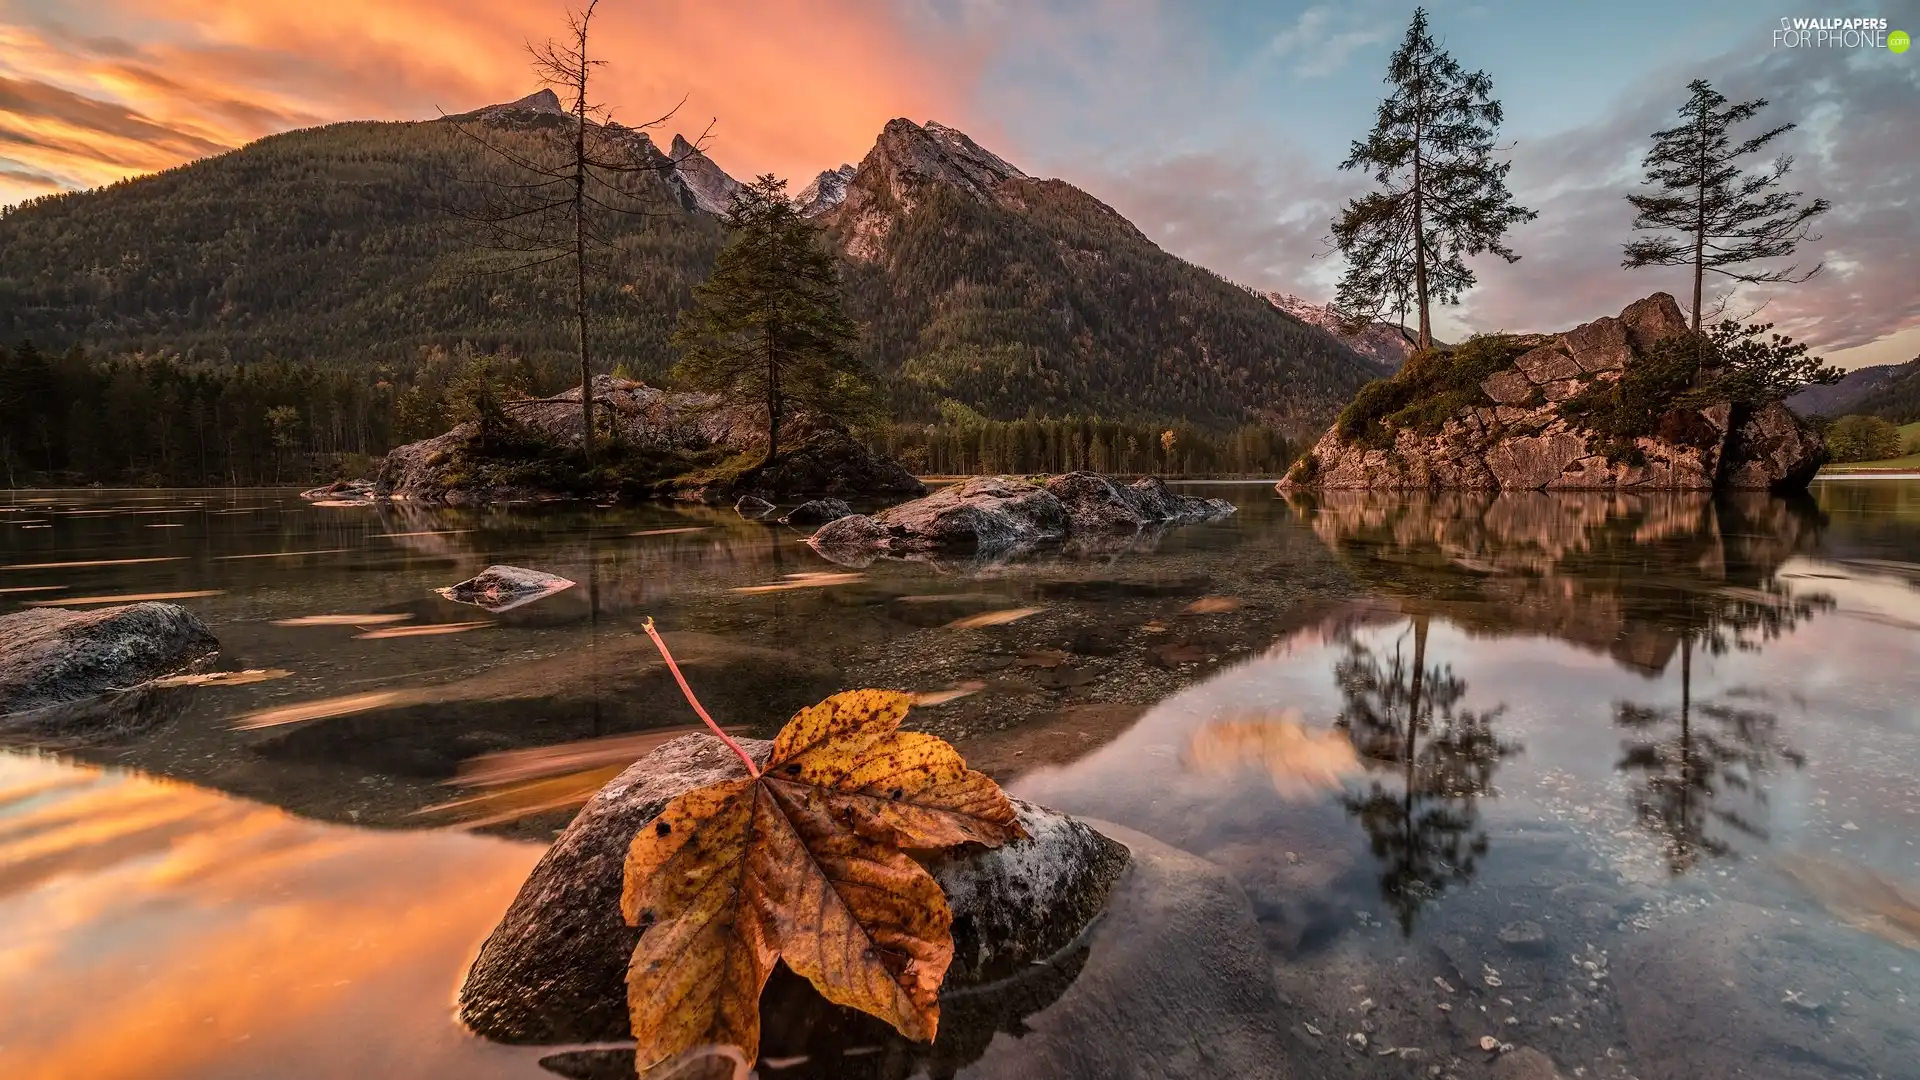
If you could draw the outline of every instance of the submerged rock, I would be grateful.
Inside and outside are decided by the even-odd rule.
[[[1585,390],[1620,380],[1654,345],[1687,331],[1687,322],[1672,297],[1663,293],[1630,304],[1618,317],[1603,318],[1558,335],[1534,335],[1516,340],[1532,347],[1473,387],[1460,388],[1464,401],[1451,415],[1427,418],[1421,425],[1385,428],[1376,416],[1364,434],[1350,439],[1336,422],[1286,474],[1281,490],[1397,489],[1402,490],[1801,490],[1828,458],[1820,433],[1778,402],[1750,412],[1725,401],[1705,408],[1675,408],[1662,415],[1652,431],[1614,444],[1585,428],[1578,416],[1563,411],[1562,404]]]
[[[479,607],[491,613],[500,613],[520,607],[574,586],[576,582],[553,574],[507,565],[492,565],[472,578],[452,586],[435,590],[440,596],[455,602]]]
[[[1620,1002],[1633,1074],[1646,1080],[1825,1080],[1835,1076],[1888,1077],[1912,1075],[1915,1046],[1907,985],[1898,970],[1912,962],[1912,952],[1827,921],[1740,903],[1723,903],[1697,915],[1669,920],[1649,931],[1628,936],[1611,980]]]
[[[219,642],[197,615],[176,604],[147,602],[80,612],[48,608],[24,610],[0,616],[0,715],[74,702],[115,689],[127,689],[207,660],[219,649]]]
[[[629,1033],[625,989],[626,966],[639,934],[620,915],[624,862],[632,837],[673,798],[692,789],[743,774],[739,760],[716,737],[695,733],[673,740],[632,766],[595,795],[537,865],[504,917],[483,946],[459,993],[459,1016],[474,1032],[512,1043],[592,1042],[626,1038]],[[1100,910],[1127,861],[1126,849],[1085,825],[1034,805],[1015,804],[1031,839],[992,849],[964,849],[928,864],[954,911],[955,957],[945,984],[950,988],[1006,978],[1066,948]],[[747,752],[764,762],[772,743],[745,739]]]
[[[343,502],[371,504],[377,500],[374,481],[360,479],[345,479],[301,492],[299,498],[312,502]]]
[[[1231,503],[1174,494],[1157,478],[1147,478],[1127,486],[1095,473],[1077,472],[1051,478],[1044,486],[1024,479],[1001,476],[977,477],[870,517],[856,514],[838,519],[821,528],[808,542],[829,560],[860,566],[879,554],[904,555],[973,550],[989,552],[1158,525],[1210,520],[1235,512]]]
[[[854,514],[852,507],[843,500],[835,498],[824,498],[803,503],[779,519],[780,523],[797,526],[822,525]]]
[[[733,506],[735,510],[742,518],[755,519],[764,518],[776,508],[774,504],[764,499],[751,495],[746,495],[738,499]]]

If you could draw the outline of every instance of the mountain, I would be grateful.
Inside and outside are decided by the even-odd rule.
[[[1380,365],[1389,373],[1398,370],[1415,350],[1411,332],[1399,325],[1374,320],[1357,333],[1347,333],[1341,325],[1341,317],[1332,304],[1317,304],[1300,297],[1278,292],[1269,292],[1264,295],[1273,305],[1302,321],[1325,330],[1350,348]]]
[[[422,122],[355,122],[287,132],[222,155],[102,188],[37,199],[0,219],[0,340],[33,339],[45,349],[80,345],[110,353],[178,353],[193,358],[251,364],[273,359],[379,368],[410,366],[424,349],[461,344],[522,354],[540,369],[564,373],[575,335],[563,301],[572,284],[560,263],[521,273],[502,273],[526,260],[484,249],[480,232],[454,214],[523,177],[472,137],[480,134],[519,153],[535,154],[573,124],[550,92],[456,117]],[[633,175],[632,190],[651,213],[645,218],[605,215],[594,225],[612,241],[609,279],[595,281],[592,301],[603,359],[649,375],[665,369],[674,322],[725,240],[717,218],[689,209],[690,193],[664,175]],[[644,132],[621,131],[638,155],[664,161]]]
[[[864,343],[876,367],[890,373],[896,405],[911,416],[946,415],[956,403],[998,419],[1091,412],[1119,420],[1179,416],[1216,429],[1255,421],[1296,428],[1333,413],[1378,371],[1349,348],[1283,313],[1250,292],[1160,249],[1108,205],[1064,181],[1034,178],[951,127],[891,120],[857,168],[841,202],[816,218],[849,261],[845,278],[853,314],[869,327]]]
[[[1787,400],[1788,406],[1801,415],[1809,416],[1816,415],[1834,418],[1851,413],[1875,410],[1859,407],[1871,396],[1887,396],[1880,393],[1920,373],[1920,358],[1906,363],[1865,367],[1849,371],[1839,382],[1829,385],[1809,387]],[[1920,403],[1920,380],[1906,393]],[[1897,390],[1893,396],[1901,396]]]
[[[333,365],[405,369],[429,348],[467,344],[523,355],[550,390],[569,364],[572,339],[561,263],[513,274],[514,258],[481,249],[454,211],[517,177],[475,134],[530,155],[574,123],[550,91],[453,117],[412,123],[346,123],[276,135],[220,156],[101,189],[38,199],[0,219],[0,339],[249,363],[274,358]],[[1321,423],[1379,371],[1355,352],[1237,286],[1163,251],[1099,199],[1062,181],[1035,179],[955,128],[892,120],[860,163],[821,173],[801,196],[845,259],[849,311],[868,328],[861,344],[903,418],[1089,416],[1140,423],[1183,419],[1219,431],[1252,422],[1303,428]],[[608,272],[592,299],[599,365],[657,381],[672,364],[671,329],[725,239],[719,215],[740,185],[708,155],[676,135],[664,154],[642,130],[604,129],[663,170],[629,177],[634,197],[650,209],[643,219],[606,215],[594,225],[611,240]]]

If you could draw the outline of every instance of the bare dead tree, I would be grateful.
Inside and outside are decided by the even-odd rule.
[[[474,206],[455,208],[454,215],[481,228],[490,248],[516,256],[509,265],[489,271],[498,274],[524,272],[555,263],[571,263],[573,317],[581,382],[584,456],[589,466],[593,461],[594,417],[589,282],[611,273],[612,223],[622,218],[645,218],[655,213],[644,191],[649,178],[665,175],[708,145],[712,125],[677,159],[656,148],[645,133],[672,120],[685,100],[662,115],[636,126],[617,122],[609,108],[591,98],[592,75],[607,62],[590,53],[590,31],[598,0],[588,0],[584,8],[568,11],[565,35],[527,46],[533,72],[542,85],[560,94],[564,112],[554,125],[533,125],[529,138],[513,139],[487,125],[499,112],[489,109],[463,120],[448,118],[456,130],[479,144],[518,174],[508,182],[478,177],[467,180],[483,193]]]

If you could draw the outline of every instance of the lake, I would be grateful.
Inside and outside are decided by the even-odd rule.
[[[200,613],[222,642],[220,668],[258,677],[129,692],[101,723],[52,736],[12,732],[0,753],[0,1069],[11,1080],[203,1077],[548,1077],[547,1049],[490,1045],[461,1030],[451,1004],[465,967],[543,850],[586,796],[653,745],[696,724],[640,627],[655,618],[718,722],[766,738],[797,708],[851,686],[886,686],[928,695],[908,724],[944,737],[1018,796],[1133,829],[1214,863],[1237,880],[1271,969],[1288,1048],[1273,1076],[1532,1077],[1542,1054],[1563,1077],[1920,1077],[1920,480],[1832,480],[1801,500],[1583,494],[1420,497],[1331,493],[1289,504],[1264,483],[1183,486],[1239,505],[1227,521],[1031,552],[838,567],[804,546],[802,532],[703,507],[460,509],[311,505],[282,490],[21,492],[0,496],[0,609],[168,596]],[[578,584],[522,607],[491,613],[435,594],[495,562],[552,572]],[[765,1077],[875,1074],[851,1058],[761,1063]],[[994,1054],[1019,1061],[1020,1022],[994,1036]]]

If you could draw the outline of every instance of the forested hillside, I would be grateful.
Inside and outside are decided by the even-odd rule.
[[[269,137],[236,152],[98,190],[39,199],[0,219],[0,342],[30,339],[55,352],[80,344],[98,352],[172,352],[193,359],[254,363],[272,358],[352,364],[411,362],[422,347],[469,341],[484,351],[503,349],[538,360],[566,356],[572,343],[561,265],[520,273],[494,273],[514,264],[512,256],[483,249],[480,234],[454,214],[485,197],[484,182],[513,180],[511,169],[446,122],[341,124]],[[615,239],[611,273],[593,297],[609,368],[619,361],[646,375],[665,370],[672,322],[710,266],[724,232],[713,216],[687,210],[666,181],[646,173],[630,179],[657,212],[646,217],[608,216],[599,227]],[[489,135],[524,149],[540,133],[495,128]]]
[[[1851,405],[1848,411],[1878,416],[1898,424],[1920,420],[1920,357],[1915,360],[1897,367],[1893,376],[1883,382]]]

